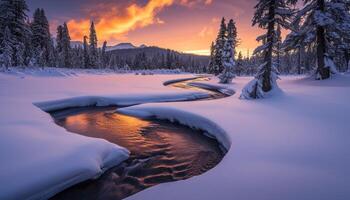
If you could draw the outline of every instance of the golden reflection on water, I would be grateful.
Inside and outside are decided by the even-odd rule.
[[[79,134],[91,137],[102,138],[126,148],[131,152],[130,158],[120,166],[115,169],[108,172],[96,181],[71,188],[67,191],[63,192],[54,199],[75,199],[74,197],[83,197],[79,199],[122,199],[149,187],[162,183],[186,179],[203,173],[215,166],[222,159],[223,155],[217,142],[206,137],[200,132],[181,125],[168,122],[149,119],[146,120],[120,114],[114,112],[116,108],[88,108],[84,109],[73,109],[59,113],[52,113],[56,123],[70,132]]]

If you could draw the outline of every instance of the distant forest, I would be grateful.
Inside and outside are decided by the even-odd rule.
[[[185,54],[168,49],[164,49],[157,47],[146,47],[131,49],[121,49],[110,51],[107,50],[107,42],[104,42],[102,47],[98,47],[98,40],[95,27],[93,21],[91,24],[89,36],[83,36],[81,45],[71,40],[67,23],[57,26],[56,38],[53,38],[50,32],[50,26],[47,18],[44,9],[36,9],[31,19],[27,15],[29,10],[25,0],[8,0],[0,2],[0,66],[4,68],[13,67],[55,67],[74,68],[97,69],[123,69],[127,70],[142,69],[179,69],[183,71],[200,73],[205,71],[210,57]]]

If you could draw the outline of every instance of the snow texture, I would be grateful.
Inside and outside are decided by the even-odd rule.
[[[172,101],[207,96],[207,94],[186,91],[179,89],[169,93],[169,88],[162,85],[163,81],[174,78],[174,76],[163,75],[159,76],[138,76],[127,74],[123,75],[111,74],[79,74],[79,70],[72,75],[73,70],[51,69],[47,72],[43,70],[33,71],[23,71],[20,75],[15,69],[13,74],[5,73],[0,73],[0,102],[1,106],[0,121],[1,138],[0,143],[0,158],[1,162],[0,171],[0,199],[46,199],[59,192],[73,185],[88,179],[97,178],[106,170],[121,163],[128,158],[129,153],[126,149],[101,139],[94,139],[70,133],[54,124],[49,114],[43,111],[48,111],[78,106],[95,105],[99,106],[110,105],[126,105],[147,102]],[[184,75],[178,75],[178,78],[184,78]],[[46,102],[44,103],[37,103],[33,106],[33,102]],[[157,93],[158,88],[164,88]],[[60,101],[54,99],[67,99]],[[139,81],[144,82],[141,86]]]
[[[258,101],[242,101],[236,95],[226,98],[208,101],[165,103],[149,103],[117,110],[120,112],[143,116],[152,116],[179,122],[195,128],[203,129],[211,135],[218,139],[228,152],[222,161],[213,169],[202,175],[187,180],[162,184],[143,191],[127,198],[133,200],[145,200],[164,199],[171,200],[188,199],[195,200],[230,199],[248,200],[255,199],[278,200],[311,199],[326,200],[330,199],[345,200],[350,198],[349,152],[350,140],[348,120],[350,116],[350,109],[348,101],[350,97],[350,74],[338,74],[328,80],[318,81],[309,78],[295,77],[283,77],[279,84],[284,92]],[[2,109],[0,116],[1,122],[0,158],[2,162],[0,169],[0,199],[38,199],[46,198],[70,185],[99,175],[107,168],[114,165],[123,158],[127,157],[126,150],[102,140],[89,138],[69,133],[54,124],[48,114],[33,106],[32,102],[46,102],[59,99],[69,99],[64,106],[83,105],[92,98],[81,98],[94,96],[94,103],[105,103],[105,98],[117,105],[120,95],[135,101],[134,97],[159,95],[157,97],[178,95],[182,97],[192,93],[180,88],[171,88],[163,86],[164,81],[192,77],[188,75],[170,75],[144,76],[108,74],[97,75],[91,74],[80,74],[76,76],[54,77],[15,76],[0,73],[0,102]],[[240,91],[252,77],[237,77],[232,84],[226,85],[227,89]],[[212,79],[210,84],[217,83],[218,79]]]

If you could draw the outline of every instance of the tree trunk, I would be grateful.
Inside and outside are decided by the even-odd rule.
[[[346,49],[344,52],[344,57],[346,62],[345,71],[346,73],[349,69],[349,64],[350,58],[350,54],[349,50]]]
[[[327,51],[325,34],[325,30],[324,27],[320,26],[318,26],[317,29],[317,72],[315,72],[321,76],[316,78],[320,79],[322,79],[321,80],[330,78],[330,70],[329,68],[325,66],[325,55]],[[317,0],[318,6],[318,10],[320,10],[322,12],[326,11],[325,10],[325,1],[323,0]]]
[[[275,27],[275,23],[274,19],[275,15],[275,1],[271,1],[269,9],[269,22],[268,27],[267,38],[266,42],[269,44],[268,47],[268,48],[265,54],[264,61],[266,63],[263,76],[263,86],[262,88],[264,92],[268,92],[272,89],[271,80],[271,73],[273,61],[272,60],[273,47],[274,43]]]

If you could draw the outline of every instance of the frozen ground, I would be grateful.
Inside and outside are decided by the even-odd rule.
[[[237,78],[229,87],[237,92],[234,96],[223,99],[207,101],[172,103],[151,103],[120,109],[121,112],[145,116],[153,115],[162,118],[172,119],[191,126],[204,129],[214,136],[230,151],[219,165],[205,174],[185,181],[163,184],[134,195],[128,199],[150,200],[159,199],[175,200],[182,199],[200,200],[263,199],[273,200],[288,199],[333,199],[346,200],[350,198],[350,158],[350,137],[349,133],[350,105],[350,75],[343,75],[330,80],[321,82],[294,77],[284,77],[279,83],[284,92],[268,99],[253,101],[238,100],[241,89],[251,78]],[[191,77],[191,75],[164,75],[146,76],[107,74],[99,75],[83,73],[72,76],[50,76],[46,74],[38,76],[14,74],[0,74],[0,103],[2,107],[0,115],[0,158],[2,162],[0,166],[0,199],[44,198],[55,192],[79,181],[98,176],[104,169],[118,163],[127,157],[127,151],[117,146],[101,140],[87,138],[69,133],[54,124],[50,116],[32,104],[34,102],[47,102],[35,104],[46,110],[82,105],[128,104],[189,98],[194,98],[205,94],[174,88],[164,87],[162,83],[170,79]],[[213,85],[218,80],[211,80]]]

